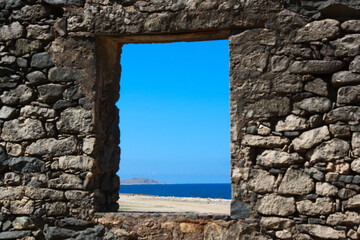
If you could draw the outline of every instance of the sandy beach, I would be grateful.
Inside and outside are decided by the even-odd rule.
[[[199,213],[222,214],[230,214],[230,204],[231,200],[221,199],[199,198],[172,197],[162,197],[145,195],[131,194],[119,194],[119,211],[129,211],[152,212],[186,212]]]

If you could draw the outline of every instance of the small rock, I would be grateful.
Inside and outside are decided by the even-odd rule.
[[[55,201],[64,200],[64,192],[62,191],[45,188],[39,188],[27,187],[25,190],[25,195],[30,198],[34,200],[44,200],[49,199]]]
[[[38,87],[39,94],[41,99],[45,102],[48,103],[52,103],[56,101],[61,98],[62,98],[63,90],[63,86],[58,84],[49,84],[45,85],[42,85]]]
[[[33,55],[31,62],[31,67],[38,68],[46,68],[50,67],[54,65],[52,61],[52,56],[50,53],[44,52],[42,53],[38,53]]]
[[[37,118],[42,119],[55,118],[56,114],[55,110],[48,108],[47,108],[36,106],[27,105],[27,106],[22,107],[20,111],[20,115],[26,118],[34,117]]]
[[[347,21],[346,21],[341,24],[341,28],[345,31],[351,33],[355,33],[360,32],[360,20],[349,20]]]
[[[296,212],[295,205],[295,199],[292,197],[283,197],[276,194],[269,194],[271,195],[267,195],[261,199],[257,209],[259,213],[266,215],[288,216],[291,215]]]
[[[7,120],[15,117],[16,113],[16,109],[11,107],[3,106],[2,108],[1,106],[0,113],[0,119],[2,119]]]
[[[356,212],[350,212],[346,211],[348,212],[342,213],[339,212],[329,215],[326,222],[329,225],[335,226],[338,225],[359,225],[360,223],[360,215]]]
[[[325,183],[319,182],[317,182],[316,185],[315,190],[316,188],[316,194],[321,195],[319,196],[324,196],[328,197],[332,196],[334,197],[338,195],[338,189],[334,186],[328,183],[324,182]]]
[[[83,146],[82,148],[83,152],[90,155],[94,153],[95,148],[96,138],[84,138],[83,141]]]
[[[354,132],[352,136],[352,140],[351,142],[353,153],[356,156],[360,156],[360,132]]]
[[[346,106],[344,107],[340,107],[332,110],[327,114],[325,115],[325,119],[324,119],[326,123],[334,123],[340,121],[344,122],[349,121],[358,121],[359,118],[360,120],[360,107],[354,106]]]
[[[68,68],[62,68],[54,67],[49,70],[49,80],[52,82],[65,82],[80,81],[84,79],[85,77],[85,75],[79,70],[72,69]]]
[[[316,237],[323,239],[346,239],[346,236],[345,231],[342,231],[336,230],[330,227],[320,225],[310,224],[301,224],[296,226],[296,227],[300,232],[304,232]]]
[[[53,39],[53,34],[49,25],[30,25],[26,28],[27,32],[27,38],[30,39],[49,40]]]
[[[17,217],[12,223],[14,229],[19,230],[27,229],[31,229],[35,226],[34,225],[29,217],[25,216],[21,216],[23,217]]]
[[[356,56],[352,62],[350,63],[349,67],[349,71],[353,73],[360,73],[360,56]]]
[[[331,133],[334,137],[339,138],[350,137],[351,135],[350,127],[347,125],[334,124],[330,124],[329,127],[329,129]]]
[[[322,124],[323,126],[323,120],[321,115],[317,114],[313,115],[309,118],[309,123],[311,128],[316,128],[321,126]]]
[[[47,81],[47,79],[44,73],[40,71],[34,71],[26,75],[26,78],[29,80],[30,84],[34,85],[38,85],[43,83]]]
[[[294,221],[290,219],[277,217],[266,217],[262,216],[260,221],[260,225],[265,228],[268,229],[278,230],[287,229],[291,228],[294,224]]]
[[[85,191],[75,190],[69,190],[65,192],[65,198],[68,200],[75,200],[86,199],[84,198],[89,197],[89,192]]]
[[[354,196],[355,194],[356,196],[356,192],[350,189],[343,188],[339,191],[338,196],[342,199],[349,199],[349,198]]]
[[[91,170],[95,165],[95,162],[93,158],[86,156],[74,156],[68,155],[66,156],[61,156],[59,159],[59,168],[64,170],[69,169],[87,170]]]
[[[4,232],[0,232],[0,239],[9,240],[13,239],[15,240],[17,239],[21,239],[28,236],[31,236],[31,231],[29,230],[25,230],[21,231],[14,231]]]
[[[61,156],[74,154],[78,151],[77,150],[78,143],[75,137],[71,136],[70,137],[58,140],[54,138],[52,138],[40,139],[33,143],[29,145],[26,149],[26,153],[30,155],[36,155],[40,156],[44,155],[57,156]]]
[[[271,59],[271,64],[273,73],[274,72],[281,72],[286,70],[288,66],[290,61],[289,61],[288,57],[282,56],[273,56]]]
[[[292,233],[287,230],[280,230],[282,231],[277,231],[275,232],[275,236],[279,239],[292,239]]]
[[[31,215],[34,211],[34,201],[30,200],[22,199],[24,200],[16,201],[11,201],[10,204],[10,211],[12,214],[19,215]]]
[[[11,105],[24,104],[32,100],[34,93],[32,89],[25,85],[20,85],[14,89],[12,89],[8,91],[4,91],[0,98],[3,104]]]
[[[276,124],[275,131],[281,132],[288,131],[293,131],[309,129],[307,128],[309,127],[306,119],[301,117],[296,116],[291,114],[284,119],[286,120],[281,120]]]
[[[30,54],[33,51],[38,51],[43,48],[43,43],[39,40],[31,40],[33,41],[26,39],[17,39],[15,43],[15,47],[14,49],[10,49],[10,53],[14,54],[16,56],[22,56],[26,54]]]
[[[280,184],[278,191],[281,194],[302,195],[308,194],[309,193],[313,191],[314,187],[314,183],[310,176],[300,170],[288,169],[285,174],[285,175]]]
[[[77,85],[75,86],[73,86],[65,90],[63,94],[64,99],[69,100],[76,100],[82,97],[83,97],[83,93],[81,87],[82,86]]]
[[[338,57],[355,56],[360,54],[360,48],[359,50],[360,40],[360,34],[348,34],[343,37],[330,42],[330,43],[335,49],[335,56]]]
[[[65,174],[60,175],[58,178],[49,180],[48,183],[48,187],[52,188],[69,190],[70,189],[83,189],[83,182],[80,178],[79,176],[65,173]]]
[[[41,160],[37,158],[33,157],[26,157],[23,156],[19,157],[11,157],[9,160],[9,166],[10,170],[15,171],[27,173],[25,172],[44,172],[45,170],[45,163]]]
[[[84,108],[66,108],[61,114],[60,118],[57,122],[56,125],[59,132],[66,133],[89,133],[93,131],[93,126],[92,111],[83,109]]]
[[[8,154],[8,155],[16,157],[20,156],[23,152],[22,146],[19,144],[8,142],[6,145],[6,150]]]
[[[30,21],[39,20],[48,16],[50,11],[47,11],[44,5],[40,4],[37,4],[33,5],[27,5],[22,8],[19,10],[13,11],[13,14],[11,15],[14,19],[24,21]]]
[[[273,192],[273,190],[275,182],[275,177],[271,175],[266,171],[258,169],[253,169],[251,172],[251,178],[249,184],[250,189],[255,192],[260,193]]]
[[[359,209],[360,207],[360,194],[358,194],[350,198],[346,201],[343,201],[343,206],[344,204],[345,209]]]
[[[309,201],[311,200],[306,200],[298,201],[296,204],[297,211],[301,214],[313,216],[322,215],[327,215],[331,213],[333,208],[334,203],[328,198],[317,198],[315,202]]]
[[[297,151],[303,151],[311,148],[325,140],[329,139],[330,138],[330,134],[327,126],[323,126],[323,127],[316,128],[305,132],[300,135],[299,137],[294,139],[292,143],[293,143],[294,149]]]
[[[356,85],[358,86],[347,86],[339,88],[337,96],[337,103],[340,104],[354,104],[359,102],[360,100],[360,85]]]
[[[353,160],[351,164],[351,168],[354,172],[359,173],[360,173],[360,158],[356,158],[358,159]]]
[[[297,61],[293,62],[289,69],[291,73],[304,74],[327,74],[339,71],[343,68],[344,64],[342,61],[334,60],[309,60],[305,61]]]
[[[31,119],[26,119],[23,121],[16,119],[9,121],[5,122],[3,126],[3,130],[1,136],[5,141],[9,141],[16,142],[27,140],[33,140],[41,138],[45,136],[45,131],[43,127],[41,122],[39,120]]]
[[[60,202],[56,202],[52,203],[45,203],[44,206],[46,213],[49,216],[59,216],[63,215],[63,216],[67,214],[67,208],[66,203]]]
[[[305,84],[304,89],[306,91],[317,94],[321,96],[328,96],[328,87],[326,82],[319,78],[316,78],[315,80],[308,82]]]

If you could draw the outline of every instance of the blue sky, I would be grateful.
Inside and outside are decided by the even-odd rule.
[[[120,83],[120,98],[116,105],[120,110],[120,136],[121,157],[119,175],[122,180],[138,177],[150,178],[159,181],[171,183],[230,183],[230,128],[229,105],[229,53],[227,40],[201,42],[156,44],[128,44],[123,46],[121,58],[122,73]]]

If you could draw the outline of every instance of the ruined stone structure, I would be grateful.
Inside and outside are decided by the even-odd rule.
[[[360,115],[360,13],[360,2],[355,0],[284,0],[82,0],[0,0],[0,183],[0,239],[212,239],[358,239],[360,235]],[[117,211],[119,150],[118,111],[115,104],[119,96],[120,63],[121,45],[129,43],[212,40],[229,38],[230,59],[231,173],[233,199],[230,216],[198,216],[191,214],[126,214],[104,213]]]

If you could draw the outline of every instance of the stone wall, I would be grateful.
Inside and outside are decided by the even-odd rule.
[[[356,1],[323,0],[319,1],[299,0],[274,1],[270,0],[225,1],[215,0],[163,0],[151,1],[127,0],[0,0],[0,220],[0,239],[276,239],[358,239],[360,219],[360,122],[360,56],[360,3]],[[117,210],[119,180],[116,175],[120,158],[117,100],[119,96],[120,58],[122,44],[131,43],[211,40],[229,38],[230,61],[231,165],[232,197],[231,216],[164,215],[156,214],[99,214]]]

